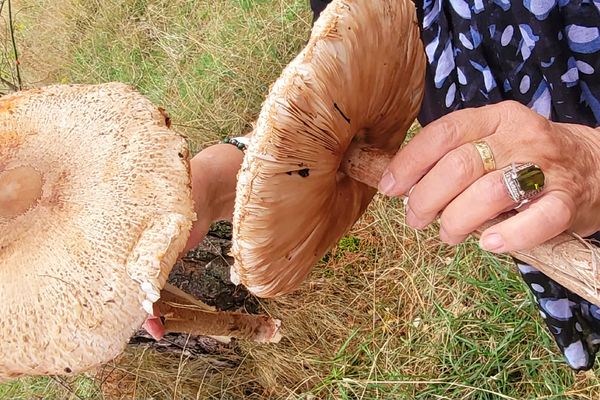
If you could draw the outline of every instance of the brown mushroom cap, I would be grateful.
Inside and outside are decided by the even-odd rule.
[[[396,153],[417,114],[422,100],[425,61],[413,2],[406,0],[333,0],[315,25],[308,45],[284,71],[273,87],[262,109],[239,175],[234,217],[234,242],[232,251],[235,259],[232,275],[233,280],[246,286],[256,295],[270,297],[287,293],[298,287],[319,259],[355,222],[363,213],[376,191],[341,171],[340,165],[351,145],[365,147],[389,154]]]
[[[21,92],[0,99],[0,290],[4,320],[0,327],[0,380],[26,375],[75,373],[111,360],[121,352],[136,329],[140,327],[159,294],[178,255],[185,245],[194,216],[191,195],[186,141],[167,127],[164,114],[149,101],[129,87],[120,83],[92,86],[55,86]]]

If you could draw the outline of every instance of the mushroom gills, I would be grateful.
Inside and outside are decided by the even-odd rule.
[[[417,116],[423,93],[426,61],[417,25],[414,4],[408,0],[333,0],[316,23],[306,46],[284,70],[273,86],[261,110],[239,175],[233,224],[233,253],[235,260],[231,276],[259,297],[273,297],[289,293],[297,289],[320,259],[362,215],[376,192],[377,176],[361,166],[369,162],[351,155],[354,150],[369,156],[372,148],[391,155],[400,148],[406,133]]]

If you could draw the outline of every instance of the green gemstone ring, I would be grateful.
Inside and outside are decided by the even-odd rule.
[[[532,163],[518,164],[513,164],[503,169],[504,175],[504,182],[510,196],[515,203],[518,204],[517,208],[528,202],[537,195],[542,192],[545,184],[545,177],[543,172],[540,167]]]

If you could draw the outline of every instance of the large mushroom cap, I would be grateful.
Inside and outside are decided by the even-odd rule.
[[[140,327],[165,283],[170,270],[187,239],[193,218],[186,140],[167,128],[164,114],[150,102],[129,87],[119,83],[94,86],[56,86],[17,93],[0,99],[0,292],[3,314],[0,326],[0,380],[25,375],[74,373],[108,361],[120,353],[135,330]]]
[[[376,191],[340,171],[340,166],[350,146],[365,146],[391,154],[398,149],[417,114],[422,100],[425,60],[413,3],[408,0],[334,0],[317,21],[308,45],[286,69],[274,85],[262,109],[239,175],[234,217],[234,239],[233,252],[235,259],[232,276],[259,296],[270,297],[287,293],[298,287],[318,260],[354,223],[366,208]]]

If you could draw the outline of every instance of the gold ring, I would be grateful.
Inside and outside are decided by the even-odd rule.
[[[496,170],[496,166],[495,161],[492,150],[488,144],[484,141],[476,141],[472,143],[478,152],[480,156],[483,163],[485,173],[488,173],[492,171]]]

